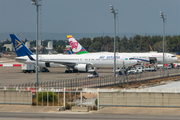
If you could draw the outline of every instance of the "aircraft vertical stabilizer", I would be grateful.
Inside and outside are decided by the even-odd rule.
[[[72,35],[67,35],[67,37],[71,46],[73,53],[74,54],[84,54],[88,53],[76,40]]]
[[[27,56],[27,52],[29,55],[34,55],[23,43],[20,39],[18,39],[16,35],[12,34],[10,34],[11,40],[15,49],[16,53],[18,57],[25,56]]]

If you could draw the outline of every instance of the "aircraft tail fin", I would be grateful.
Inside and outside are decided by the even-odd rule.
[[[69,52],[67,53],[72,54],[70,50],[67,51]]]
[[[71,46],[73,53],[74,54],[87,54],[88,53],[76,40],[72,35],[67,35],[68,40]]]
[[[10,34],[11,40],[15,49],[16,53],[18,57],[25,56],[27,56],[29,54],[30,55],[34,55],[23,43],[15,34]]]

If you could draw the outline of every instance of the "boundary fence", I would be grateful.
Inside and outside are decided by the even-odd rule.
[[[171,76],[175,76],[180,75],[180,69],[168,69],[170,70],[166,70],[165,69],[164,74],[162,70],[159,70],[155,72],[144,72],[140,74],[135,74],[127,76],[125,75],[118,76],[114,77],[113,75],[103,76],[102,76],[95,78],[88,78],[86,77],[84,78],[66,79],[62,80],[50,81],[35,83],[31,83],[19,84],[10,86],[6,86],[2,89],[6,89],[10,88],[18,90],[20,89],[23,90],[32,90],[32,88],[43,89],[41,88],[50,89],[63,89],[65,88],[71,90],[86,88],[98,87],[114,85],[118,84],[131,82],[138,81],[148,80],[153,79],[167,77]]]

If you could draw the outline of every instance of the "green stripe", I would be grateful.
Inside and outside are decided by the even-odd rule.
[[[85,51],[81,51],[77,53],[75,54],[87,54],[89,52]]]

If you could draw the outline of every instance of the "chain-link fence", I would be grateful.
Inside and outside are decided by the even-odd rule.
[[[15,89],[19,89],[23,90],[35,88],[42,89],[40,88],[51,89],[63,89],[65,88],[71,90],[86,88],[97,87],[107,86],[114,85],[122,83],[126,83],[136,81],[150,80],[151,79],[167,77],[172,76],[180,75],[180,69],[166,69],[168,70],[163,70],[165,71],[160,70],[152,72],[144,72],[139,74],[127,75],[129,76],[123,75],[114,77],[113,75],[103,76],[98,77],[94,78],[88,78],[86,77],[82,78],[68,79],[52,81],[41,82],[37,83],[31,83],[19,84],[10,86],[6,86],[2,89],[12,88]]]

